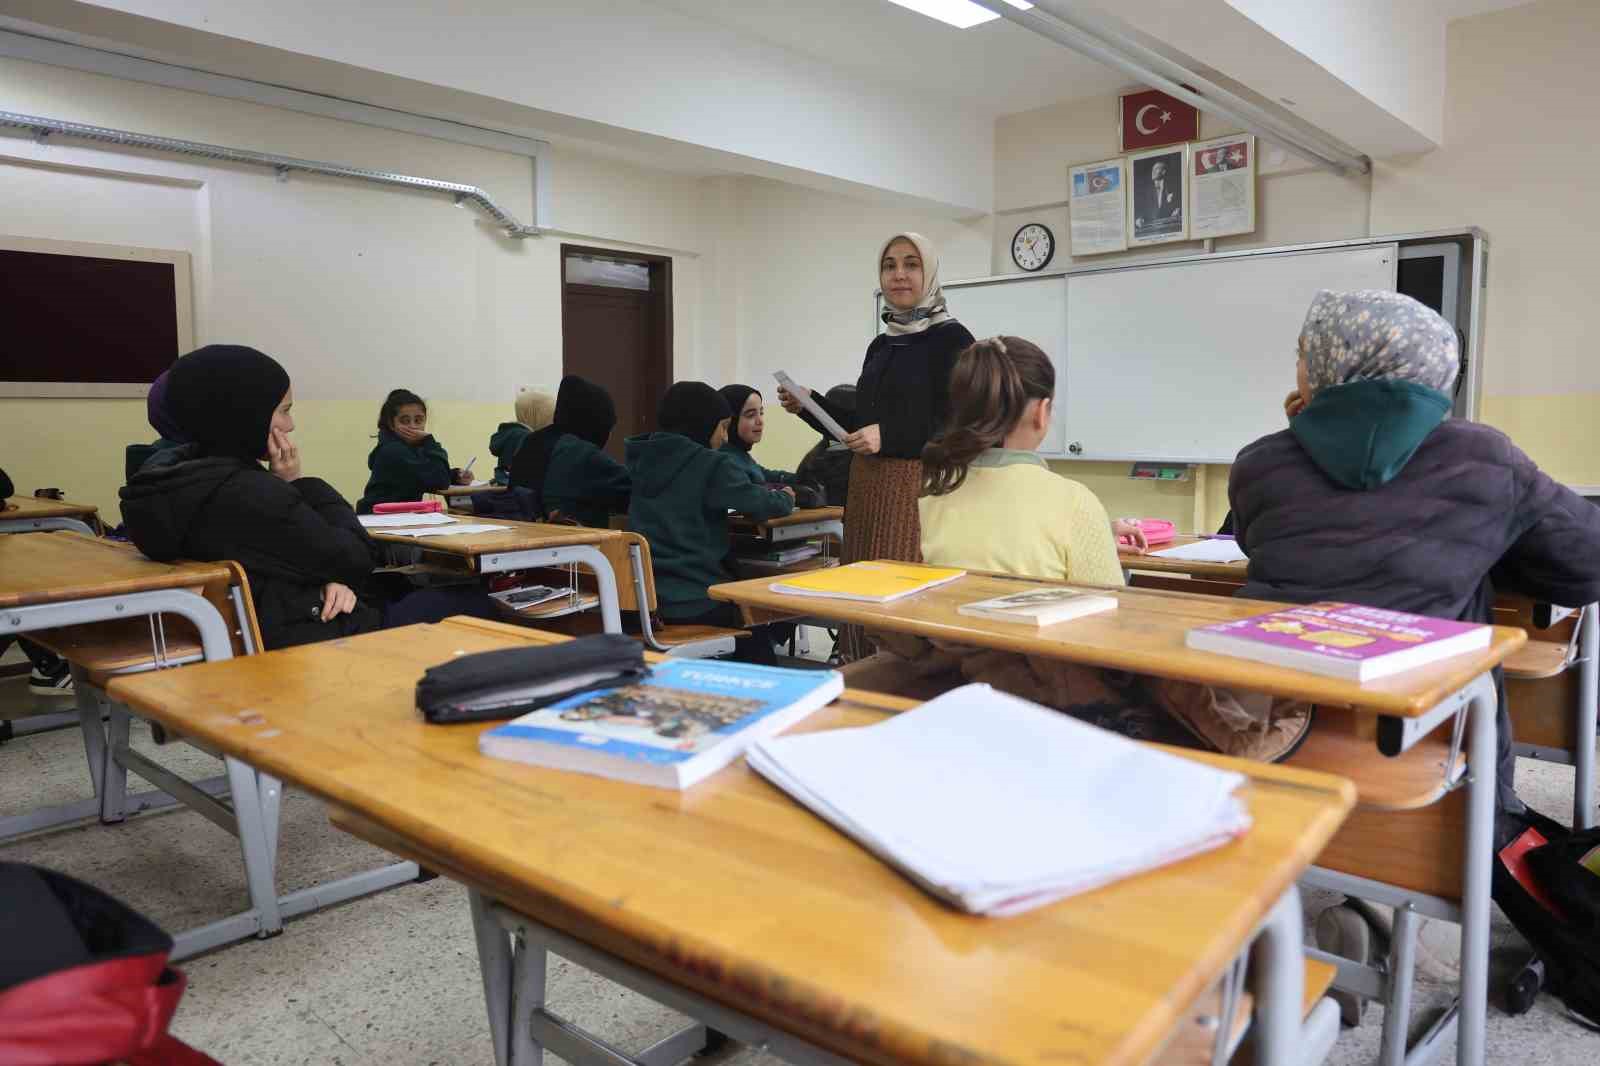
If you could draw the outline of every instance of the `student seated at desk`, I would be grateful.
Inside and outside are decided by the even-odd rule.
[[[489,440],[489,451],[497,460],[492,480],[493,484],[502,486],[509,485],[511,464],[529,434],[551,425],[557,398],[548,392],[530,389],[518,393],[514,405],[516,421],[501,423]]]
[[[170,367],[153,382],[147,395],[147,421],[158,434],[158,438],[153,444],[128,444],[125,450],[125,480],[130,479],[151,457],[160,452],[178,447],[188,442],[182,431],[173,421],[166,407],[166,393],[170,371]]]
[[[631,529],[648,539],[652,555],[660,615],[669,623],[741,628],[739,611],[733,605],[710,600],[708,586],[733,580],[724,562],[731,550],[727,516],[733,510],[758,521],[783,516],[793,511],[792,490],[771,491],[753,482],[735,458],[719,450],[726,440],[731,413],[719,393],[703,382],[679,382],[667,390],[658,410],[658,431],[627,439],[626,452],[633,490],[629,512]],[[771,637],[764,627],[753,627],[754,636],[739,640],[735,658],[769,664],[775,661]]]
[[[924,491],[919,503],[922,556],[927,564],[1054,581],[1121,586],[1123,578],[1115,537],[1139,533],[1134,522],[1112,522],[1098,499],[1085,486],[1052,472],[1036,451],[1051,426],[1055,383],[1054,366],[1036,344],[1006,335],[979,341],[962,353],[951,374],[948,429],[923,449]],[[979,680],[1132,736],[1201,745],[1238,756],[1272,762],[1290,755],[1310,729],[1310,709],[1303,704],[1182,682],[1140,677],[1042,658],[902,635],[869,634],[883,654],[845,675],[857,687],[872,688],[875,679],[899,676],[911,685],[954,674],[952,684]]]
[[[421,397],[406,389],[395,389],[385,398],[377,422],[378,442],[369,455],[368,464],[371,475],[356,510],[366,515],[379,503],[420,501],[424,493],[441,491],[453,485],[469,485],[472,481],[471,471],[451,468],[446,449],[426,431],[428,410]]]
[[[1241,451],[1229,473],[1229,497],[1237,542],[1249,558],[1248,581],[1239,596],[1299,603],[1335,600],[1471,622],[1489,623],[1496,589],[1559,604],[1582,605],[1600,599],[1600,511],[1541,471],[1504,434],[1486,425],[1450,418],[1452,389],[1460,367],[1457,332],[1435,312],[1405,295],[1375,290],[1344,293],[1320,292],[1311,305],[1298,342],[1298,400],[1286,405],[1291,428],[1260,439]],[[1499,726],[1501,807],[1521,811],[1513,788],[1514,759],[1502,687]]]
[[[168,388],[169,412],[193,442],[155,455],[120,491],[126,528],[135,545],[153,560],[238,561],[248,576],[265,648],[272,649],[463,614],[497,618],[492,599],[476,588],[422,589],[386,602],[370,580],[380,554],[348,503],[322,479],[302,475],[300,457],[291,437],[293,398],[288,374],[273,358],[248,347],[211,345],[184,356],[172,370]]]
[[[587,527],[607,528],[611,514],[626,512],[632,484],[627,469],[604,451],[617,420],[614,403],[606,388],[575,375],[568,375],[559,386],[552,424],[529,435],[511,463],[510,486],[531,494],[532,518],[560,517],[575,520]]]
[[[796,476],[799,480],[822,486],[825,506],[844,507],[847,500],[852,452],[847,445],[835,440],[824,431],[820,439],[802,459],[797,468]],[[824,397],[830,410],[838,411],[846,418],[845,425],[855,422],[856,388],[853,384],[842,384],[829,389]]]
[[[752,456],[750,449],[764,437],[764,401],[760,392],[746,385],[735,384],[723,387],[719,392],[732,414],[727,440],[719,450],[734,457],[754,483],[772,486],[784,485],[793,486],[797,476],[792,472],[763,468]]]

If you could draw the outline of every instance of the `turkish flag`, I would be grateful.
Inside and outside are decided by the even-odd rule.
[[[1144,90],[1119,96],[1122,151],[1127,152],[1196,140],[1199,136],[1199,111],[1158,90]]]

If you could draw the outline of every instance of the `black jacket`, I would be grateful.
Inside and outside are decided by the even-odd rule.
[[[857,384],[856,409],[852,412],[829,403],[824,394],[813,392],[815,401],[846,429],[851,431],[876,423],[880,426],[881,444],[880,455],[889,458],[920,459],[925,443],[942,433],[949,409],[949,378],[958,356],[975,341],[970,332],[958,321],[950,320],[915,334],[877,336],[867,348],[863,369]],[[819,433],[827,433],[808,413],[801,416]]]
[[[324,623],[319,618],[323,586],[334,581],[362,592],[379,560],[379,550],[360,525],[350,505],[326,482],[310,476],[287,483],[255,463],[224,457],[196,458],[198,449],[191,445],[156,454],[120,491],[127,534],[145,555],[157,560],[238,561],[248,575],[265,646],[271,649],[371,631],[381,626],[381,612],[363,600],[354,611]]]
[[[1573,607],[1600,600],[1600,509],[1547,476],[1502,433],[1482,424],[1448,420],[1431,430],[1392,479],[1368,489],[1345,488],[1326,472],[1291,429],[1263,438],[1241,452],[1230,473],[1229,494],[1238,542],[1249,558],[1248,582],[1240,596],[1301,603],[1330,599],[1479,623],[1489,622],[1495,588]]]

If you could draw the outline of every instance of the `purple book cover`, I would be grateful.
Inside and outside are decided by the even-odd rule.
[[[1324,602],[1204,627],[1198,631],[1347,661],[1362,662],[1458,636],[1484,627],[1470,623],[1457,622],[1344,603]]]

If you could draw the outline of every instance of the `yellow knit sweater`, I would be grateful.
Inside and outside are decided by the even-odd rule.
[[[961,488],[944,496],[925,496],[919,500],[923,559],[931,565],[998,572],[1024,577],[1122,586],[1123,577],[1108,516],[1098,498],[1082,484],[1054,474],[1036,453],[996,448],[975,459]]]

